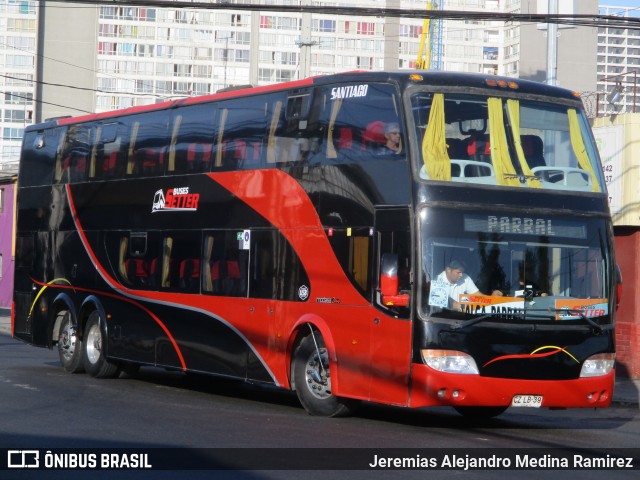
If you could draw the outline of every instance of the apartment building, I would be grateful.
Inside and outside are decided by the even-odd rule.
[[[275,11],[225,10],[101,4],[95,6],[56,1],[0,0],[0,61],[4,68],[0,81],[6,93],[2,99],[2,137],[0,141],[0,162],[16,162],[24,126],[30,122],[63,115],[76,115],[154,103],[166,99],[211,93],[232,85],[259,85],[355,69],[414,69],[416,64],[424,18],[413,14],[398,18],[375,16],[348,17],[329,12],[332,6],[384,7],[426,11],[428,0],[324,0],[321,5],[327,8],[327,14]],[[441,69],[539,79],[546,53],[545,31],[535,26],[498,20],[442,20],[436,46],[442,46],[436,62]],[[592,76],[586,66],[592,42],[595,53],[596,41],[585,29],[562,30],[559,65],[569,73],[558,75],[561,85],[581,91],[595,90],[595,68]],[[547,0],[444,0],[438,3],[441,9],[504,13],[534,12]],[[227,3],[254,3],[300,7],[301,0],[233,0]],[[596,12],[596,0],[570,1],[578,13]],[[303,0],[302,5],[319,6],[312,0]]]
[[[0,133],[0,170],[17,170],[20,146],[25,125],[32,122],[34,111],[34,88],[37,18],[35,1],[19,1],[1,0],[0,5],[0,90]]]
[[[598,32],[597,58],[598,98],[598,115],[605,115],[640,112],[640,30],[616,27],[601,27]],[[611,7],[600,7],[600,14],[624,17],[640,17],[640,7]]]

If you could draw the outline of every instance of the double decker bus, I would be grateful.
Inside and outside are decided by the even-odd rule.
[[[578,95],[564,89],[503,77],[435,72],[350,72],[74,118],[59,118],[26,128],[20,164],[13,334],[28,343],[57,349],[64,370],[105,378],[146,365],[234,378],[295,390],[304,408],[313,415],[348,415],[361,400],[408,407],[451,406],[463,414],[493,416],[510,407],[607,407],[611,402],[615,371],[614,316],[618,294],[608,199],[596,148]]]

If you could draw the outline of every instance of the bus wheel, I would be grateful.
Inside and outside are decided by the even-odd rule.
[[[508,406],[486,407],[479,406],[475,407],[453,407],[457,412],[466,417],[478,419],[485,419],[492,418],[498,416],[503,413],[507,410]]]
[[[83,347],[82,342],[78,336],[78,328],[69,311],[62,311],[57,315],[56,323],[59,323],[58,340],[57,344],[58,348],[59,358],[64,370],[70,373],[80,373],[84,372],[83,352]]]
[[[337,397],[332,394],[329,363],[327,350],[321,335],[316,333],[308,335],[302,339],[295,352],[293,367],[293,374],[296,392],[301,404],[310,415],[333,417],[349,415],[356,405],[356,401]]]
[[[104,355],[104,350],[105,340],[100,326],[99,313],[95,311],[90,314],[86,324],[84,339],[84,357],[85,370],[94,377],[99,378],[111,378],[117,376],[120,371],[119,365],[107,361]]]

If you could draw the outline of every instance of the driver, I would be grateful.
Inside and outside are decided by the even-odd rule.
[[[455,310],[460,310],[460,305],[458,301],[460,295],[465,294],[475,294],[486,295],[480,292],[471,277],[465,273],[465,266],[463,262],[456,260],[451,260],[435,280],[434,284],[446,290],[448,301],[448,308]],[[494,290],[490,295],[497,296],[504,296],[503,292],[499,290]]]

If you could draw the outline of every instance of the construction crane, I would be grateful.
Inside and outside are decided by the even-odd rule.
[[[416,65],[416,69],[427,70],[442,70],[442,20],[439,18],[431,19],[429,15],[424,19]],[[442,10],[444,1],[434,0],[429,0],[426,7],[428,12],[436,10]]]

